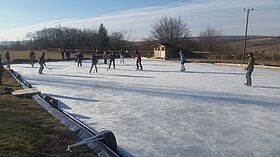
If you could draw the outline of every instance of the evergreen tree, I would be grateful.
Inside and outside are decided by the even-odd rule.
[[[98,31],[96,44],[97,48],[97,49],[102,50],[104,50],[107,46],[108,48],[109,42],[109,38],[107,30],[104,26],[103,23],[101,23]]]

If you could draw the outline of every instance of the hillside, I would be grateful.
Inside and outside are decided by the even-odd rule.
[[[280,52],[280,38],[266,37],[268,38],[263,38],[253,39],[247,40],[247,51],[251,51],[259,53],[272,54],[279,54]],[[230,42],[230,44],[233,49],[238,51],[243,50],[244,45],[244,41],[242,40],[238,40],[240,41]]]

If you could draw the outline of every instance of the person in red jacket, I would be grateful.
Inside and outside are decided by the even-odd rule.
[[[141,62],[141,55],[139,51],[136,51],[135,55],[136,61],[136,68],[138,71],[140,65],[140,70],[144,70],[143,69]]]

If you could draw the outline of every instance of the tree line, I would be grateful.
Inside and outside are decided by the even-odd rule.
[[[110,49],[115,50],[128,49],[132,45],[133,39],[128,33],[124,32],[113,32],[110,34],[108,34],[108,31],[105,26],[101,23],[98,30],[91,28],[80,29],[78,28],[73,28],[57,26],[53,28],[45,28],[39,31],[32,33],[28,33],[26,36],[28,43],[27,47],[34,49],[49,49],[53,48],[60,49],[58,48],[65,49],[76,49],[99,50],[106,50]]]
[[[222,33],[213,27],[208,27],[198,35],[200,37],[191,38],[191,32],[187,25],[187,23],[180,18],[182,17],[161,17],[158,22],[154,23],[148,37],[140,45],[135,43],[135,39],[129,34],[125,32],[113,32],[109,34],[105,26],[101,23],[98,29],[90,28],[86,28],[82,29],[57,26],[53,28],[46,28],[26,35],[27,40],[23,41],[11,42],[9,45],[10,49],[20,50],[31,49],[60,49],[58,48],[67,49],[105,50],[114,50],[118,51],[122,49],[136,50],[137,49],[151,50],[151,45],[156,42],[167,43],[171,44],[178,48],[184,49],[215,52],[213,51],[230,51],[229,47],[222,38]],[[5,48],[2,44],[2,49]],[[7,43],[5,47],[8,47]]]

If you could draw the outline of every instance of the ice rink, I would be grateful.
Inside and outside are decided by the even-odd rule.
[[[280,70],[261,69],[256,68],[252,77],[254,86],[250,87],[245,86],[245,73],[241,67],[221,66],[209,64],[190,63],[186,65],[188,72],[179,72],[180,66],[179,62],[171,61],[161,61],[143,60],[144,71],[135,70],[134,59],[128,59],[122,66],[117,59],[116,69],[107,71],[107,66],[100,60],[98,74],[89,75],[90,61],[84,62],[84,67],[79,67],[73,62],[50,62],[46,64],[54,70],[44,69],[44,75],[38,75],[38,63],[34,69],[28,64],[11,65],[13,69],[23,75],[25,79],[44,93],[61,100],[65,105],[60,106],[84,122],[100,131],[106,129],[112,130],[116,136],[119,145],[136,156],[147,157],[210,157],[214,156],[235,157],[266,157],[280,157]]]

